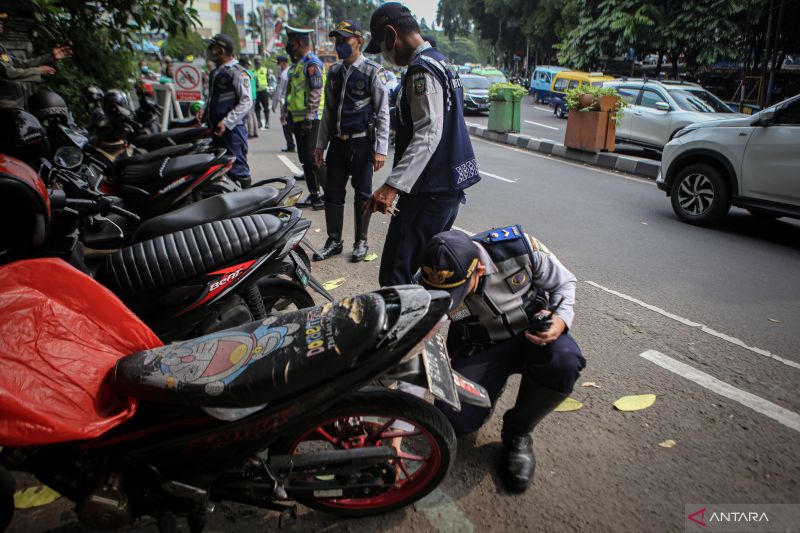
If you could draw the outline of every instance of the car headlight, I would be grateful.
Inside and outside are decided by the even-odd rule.
[[[692,126],[687,126],[676,132],[674,136],[673,135],[672,140],[677,139],[687,134],[697,130],[699,128]]]

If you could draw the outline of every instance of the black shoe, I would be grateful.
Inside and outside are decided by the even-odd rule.
[[[331,257],[337,255],[341,254],[343,250],[343,241],[339,240],[329,237],[323,249],[313,255],[313,261],[321,261]]]
[[[304,200],[299,201],[296,205],[300,208],[311,207],[314,211],[321,210],[325,209],[325,204],[320,194],[312,193]]]
[[[295,176],[294,175],[295,180],[300,181],[305,181],[305,173],[299,175]]]
[[[268,129],[270,128],[269,124],[266,124],[264,127],[264,129]]]
[[[359,262],[363,261],[367,254],[369,247],[366,240],[362,239],[355,242],[352,255],[352,262]]]
[[[363,213],[367,201],[362,199],[357,199],[354,203],[355,240],[352,258],[353,263],[363,261],[369,249],[367,242],[369,225],[371,217],[371,213]]]
[[[534,476],[536,463],[532,443],[532,438],[530,434],[520,435],[509,435],[502,433],[503,447],[500,468],[500,477],[510,492],[525,492],[530,486]]]
[[[293,153],[295,152],[295,148],[293,147],[289,147],[282,149],[281,152],[288,153]]]

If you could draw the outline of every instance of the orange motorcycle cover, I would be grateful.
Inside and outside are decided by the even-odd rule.
[[[133,398],[120,398],[110,387],[110,372],[120,358],[131,353],[163,345],[154,333],[131,312],[114,294],[91,278],[59,259],[35,259],[16,262],[0,268],[0,446],[37,445],[96,437],[122,423],[134,414],[138,402]]]

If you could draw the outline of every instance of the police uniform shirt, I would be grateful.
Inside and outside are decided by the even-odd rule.
[[[24,109],[28,93],[27,83],[42,81],[42,75],[37,67],[43,65],[54,66],[55,60],[52,54],[45,55],[24,60],[16,59],[4,46],[0,44],[0,107]]]
[[[362,99],[356,105],[362,107],[370,104],[375,114],[375,131],[374,152],[384,156],[388,154],[389,118],[388,95],[384,86],[385,72],[377,63],[367,60],[362,54],[349,66],[341,60],[330,67],[325,87],[325,107],[317,141],[316,147],[323,150],[327,148],[331,135],[342,135],[341,129],[342,117],[341,108],[344,104],[342,94],[334,94],[332,87],[332,81],[338,73],[338,69],[345,69],[343,84],[346,89],[347,78],[351,68],[364,73],[372,79],[372,85],[369,98]]]
[[[416,72],[410,81],[410,85],[403,83],[398,96],[398,103],[402,100],[405,87],[411,86],[411,93],[408,97],[414,128],[413,137],[405,152],[386,180],[386,184],[404,193],[409,193],[425,169],[440,143],[444,124],[444,99],[441,94],[443,90],[438,80],[429,72]],[[411,62],[422,52],[432,46],[427,41],[417,48],[412,56]]]
[[[495,263],[484,246],[477,242],[473,243],[478,249],[480,262],[486,269],[482,283],[482,290],[468,296],[462,304],[448,314],[453,322],[465,324],[476,324],[484,329],[492,341],[502,341],[522,332],[529,324],[522,308],[522,298],[530,290],[542,289],[548,293],[550,304],[554,305],[563,299],[555,314],[564,321],[568,329],[572,328],[577,279],[546,246],[529,234],[525,233],[523,238],[527,241],[527,250],[530,261],[527,266],[521,267],[518,259]]]
[[[272,109],[274,111],[278,110],[278,105],[280,105],[281,114],[285,114],[286,93],[288,85],[288,77],[290,68],[287,64],[286,68],[282,69],[281,71],[273,100]]]
[[[206,113],[210,104],[210,100],[214,98],[213,89],[216,76],[222,72],[222,69],[234,69],[238,71],[238,74],[233,76],[233,83],[238,103],[226,116],[223,120],[225,127],[230,130],[242,123],[247,116],[253,104],[251,92],[252,92],[250,76],[244,68],[240,65],[236,59],[232,59],[215,70],[210,77],[209,87],[211,92],[209,100],[206,104]],[[216,127],[216,123],[210,126]]]

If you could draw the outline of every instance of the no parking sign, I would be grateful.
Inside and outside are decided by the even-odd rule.
[[[177,100],[180,102],[187,101],[195,101],[202,100],[202,74],[200,70],[196,65],[189,63],[175,63],[174,80]]]

